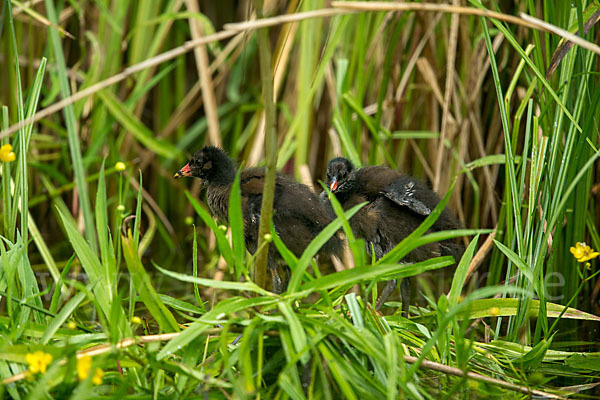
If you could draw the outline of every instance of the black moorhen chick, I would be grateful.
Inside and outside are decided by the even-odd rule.
[[[273,211],[273,221],[276,232],[291,252],[299,257],[316,235],[332,221],[318,197],[306,186],[297,182],[290,176],[277,174],[275,188]],[[203,186],[207,187],[207,204],[212,214],[222,221],[228,221],[228,210],[230,191],[236,175],[236,168],[234,163],[222,149],[211,146],[207,146],[196,152],[191,160],[175,174],[175,178],[190,176],[203,179]],[[241,172],[240,182],[245,243],[248,250],[254,254],[257,249],[260,215],[265,175],[265,168],[249,168]],[[274,245],[269,246],[268,267],[273,279],[273,291],[281,294],[286,288],[288,279],[282,280],[277,270],[278,266],[285,268],[284,262]],[[343,241],[335,234],[320,250],[319,255],[338,255],[342,252]]]
[[[415,230],[431,212],[440,201],[438,195],[419,180],[384,166],[369,166],[356,170],[350,161],[341,157],[330,160],[327,169],[327,184],[345,210],[366,201],[370,202],[349,220],[354,235],[365,240],[367,253],[379,259]],[[402,260],[412,263],[422,261],[441,255],[452,255],[457,262],[465,251],[463,246],[451,240],[436,242],[416,248]],[[459,222],[446,207],[432,227],[431,231],[451,230],[460,228]],[[403,279],[401,289],[403,315],[407,317],[410,297],[410,280]],[[386,286],[377,302],[376,309],[380,309],[396,286],[396,280],[391,280]],[[331,215],[333,211],[325,193],[320,196]]]

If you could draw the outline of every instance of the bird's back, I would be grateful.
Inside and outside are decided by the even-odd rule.
[[[315,194],[306,186],[295,181],[291,176],[277,173],[273,206],[273,221],[275,229],[286,246],[298,257],[302,254],[308,245],[318,233],[322,231],[332,220]],[[241,185],[242,197],[245,204],[243,208],[248,241],[253,242],[249,245],[255,248],[258,235],[258,223],[260,219],[265,172],[264,168],[251,168],[243,172],[241,178]],[[320,254],[333,254],[337,255],[341,253],[343,244],[340,238],[335,235],[322,247]]]
[[[410,211],[423,216],[422,220],[439,204],[440,198],[437,193],[430,188],[425,182],[412,176],[404,174],[398,171],[385,166],[369,166],[356,171],[356,176],[359,188],[371,202],[384,196],[393,202],[392,198],[414,199],[413,205],[410,203],[403,205],[395,203],[400,207],[407,207]],[[451,211],[446,206],[432,227],[434,231],[457,229],[461,226],[459,222]],[[414,203],[420,204],[420,208],[416,207]],[[427,208],[426,212],[423,208]]]
[[[396,180],[402,177],[402,174],[398,171],[392,169],[382,165],[377,166],[367,166],[355,171],[355,177],[357,184],[357,190],[364,195],[368,200],[373,201],[380,197],[382,190]]]
[[[354,171],[355,187],[354,192],[345,198],[343,206],[347,209],[363,201],[370,202],[350,220],[353,231],[357,236],[366,240],[369,254],[374,250],[376,258],[382,257],[415,230],[425,219],[440,201],[439,196],[422,181],[410,176],[384,166],[368,166]],[[453,255],[457,261],[462,254],[463,247],[450,239],[442,242],[425,245],[413,250],[404,260],[411,262],[417,262],[441,255]],[[456,229],[460,228],[460,224],[449,209],[445,208],[429,231],[438,231]]]

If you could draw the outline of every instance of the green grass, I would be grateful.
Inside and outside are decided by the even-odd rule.
[[[362,12],[272,26],[267,35],[252,29],[228,40],[207,44],[223,147],[242,165],[270,165],[320,189],[328,159],[341,154],[358,165],[386,164],[440,185],[441,204],[418,230],[376,263],[365,254],[363,241],[353,236],[347,220],[358,208],[345,212],[334,203],[338,216],[297,259],[271,229],[272,242],[293,271],[288,291],[276,296],[252,280],[258,259],[245,251],[238,179],[230,198],[229,227],[210,217],[197,182],[171,179],[192,152],[210,141],[194,51],[157,63],[33,123],[36,112],[190,40],[190,19],[200,21],[205,36],[220,31],[225,23],[250,19],[254,11],[235,2],[201,2],[199,15],[175,0],[131,4],[98,0],[88,2],[44,2],[45,6],[3,1],[0,25],[0,67],[1,144],[11,143],[18,159],[1,165],[0,281],[0,398],[174,397],[249,398],[436,398],[490,397],[527,398],[528,389],[579,399],[597,397],[600,374],[598,260],[579,264],[568,250],[579,241],[600,249],[598,197],[598,130],[600,115],[599,55],[576,46],[556,59],[565,42],[553,34],[482,17],[461,16],[450,97],[445,99],[447,51],[451,34],[450,15],[427,12]],[[591,26],[582,38],[597,44],[598,28],[585,23],[600,11],[600,5],[594,1],[501,3],[473,0],[467,5],[515,15],[522,11],[574,33]],[[410,277],[419,284],[409,320],[401,316],[395,296],[379,315],[373,309],[379,282]],[[417,246],[454,237],[464,238],[468,250],[455,268],[447,256],[408,266],[399,261]],[[328,260],[312,259],[321,245],[340,229],[345,230],[354,268],[335,271]],[[465,228],[456,231],[426,234],[445,204],[456,212]],[[271,4],[267,16],[322,9],[328,2],[316,0]],[[53,356],[45,372],[26,377],[28,355],[40,350]],[[92,368],[84,380],[77,377],[77,356],[92,354]],[[444,103],[449,112],[446,134],[439,153]],[[104,372],[102,385],[91,382],[97,367]],[[273,88],[260,79],[273,73]],[[276,99],[274,111],[264,97]]]

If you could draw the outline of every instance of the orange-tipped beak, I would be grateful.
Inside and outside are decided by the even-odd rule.
[[[337,178],[333,177],[331,182],[330,187],[331,192],[335,192],[337,190],[338,186]]]
[[[191,176],[191,170],[189,166],[189,163],[187,164],[177,172],[174,174],[174,178],[177,179],[182,177],[186,177]]]

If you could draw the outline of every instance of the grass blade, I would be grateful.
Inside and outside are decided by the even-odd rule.
[[[123,254],[134,286],[139,294],[140,298],[156,321],[163,332],[178,332],[179,328],[175,319],[172,314],[166,307],[156,292],[151,281],[142,264],[137,251],[138,249],[129,229],[127,236],[122,235]]]
[[[315,237],[307,247],[298,261],[296,268],[292,273],[292,277],[288,286],[288,293],[293,293],[297,291],[301,283],[301,279],[312,259],[323,245],[342,227],[342,221],[340,218],[336,218]],[[351,218],[365,204],[359,204],[348,210],[344,214],[347,219]]]
[[[97,254],[97,238],[95,233],[90,201],[88,194],[88,188],[86,184],[86,177],[81,155],[80,140],[77,130],[77,124],[75,115],[73,105],[69,104],[63,110],[67,128],[68,139],[72,165],[78,190],[79,202],[83,214],[86,238],[93,252]],[[61,94],[64,99],[70,97],[71,93],[67,76],[67,70],[63,51],[60,39],[59,34],[55,29],[49,28],[48,30],[57,68]],[[54,24],[58,23],[54,2],[50,0],[45,1],[48,19]]]

